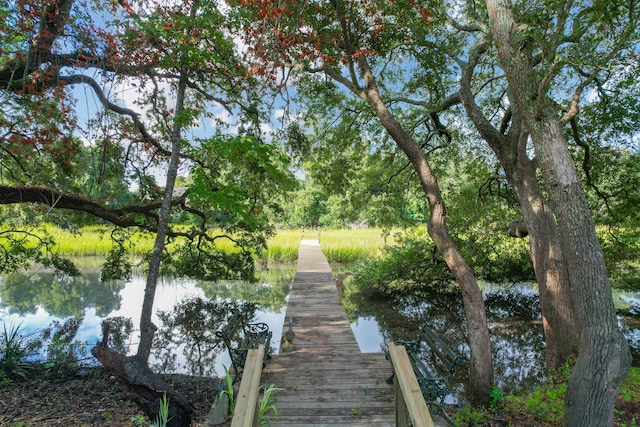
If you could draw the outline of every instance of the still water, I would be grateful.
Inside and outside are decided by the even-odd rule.
[[[231,301],[246,301],[256,303],[255,320],[268,324],[273,333],[273,351],[278,352],[288,296],[296,265],[273,265],[262,271],[258,282],[253,284],[224,281],[216,283],[164,278],[159,284],[156,292],[154,323],[161,327],[158,336],[165,336],[154,351],[151,362],[159,371],[224,376],[224,366],[230,366],[229,358],[212,336],[215,331],[215,322],[196,332],[171,324],[162,326],[169,314],[186,301],[204,301],[220,303]],[[54,322],[74,317],[82,319],[75,339],[88,350],[101,338],[102,319],[120,316],[131,318],[135,328],[139,318],[146,278],[139,275],[127,282],[100,283],[98,272],[88,272],[81,278],[59,277],[49,273],[40,272],[27,275],[14,274],[0,279],[0,321],[8,329],[19,326],[23,334],[38,334]],[[536,287],[529,284],[502,286],[485,284],[483,288],[489,317],[494,355],[496,384],[507,391],[535,385],[545,376],[542,352],[544,345]],[[380,352],[385,343],[391,340],[412,340],[422,324],[429,323],[450,346],[468,355],[464,334],[464,314],[460,302],[455,299],[441,297],[426,299],[408,298],[390,301],[356,296],[343,301],[361,352]],[[620,314],[620,324],[632,348],[635,366],[640,366],[640,292],[613,292]],[[138,338],[135,330],[125,343],[130,352],[135,352]],[[464,400],[461,384],[448,398],[449,402]],[[466,382],[462,368],[457,384]]]

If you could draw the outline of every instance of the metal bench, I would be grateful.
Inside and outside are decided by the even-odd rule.
[[[455,353],[428,325],[423,325],[415,341],[395,341],[395,345],[401,345],[405,347],[422,393],[430,409],[434,410],[443,416],[450,425],[455,425],[443,409],[444,400],[449,392],[452,378],[457,368],[468,361],[466,357]],[[387,351],[387,359],[391,360]],[[394,380],[392,375],[389,381]]]
[[[272,336],[272,332],[266,323],[244,323],[245,319],[240,311],[234,310],[226,325],[215,333],[216,336],[222,339],[228,351],[231,361],[233,369],[233,384],[241,379],[242,372],[247,358],[248,350],[253,349],[258,349],[260,344],[264,345],[263,368],[267,359],[271,359],[270,352],[270,344]]]

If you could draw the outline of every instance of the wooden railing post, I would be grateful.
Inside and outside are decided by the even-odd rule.
[[[258,348],[249,350],[245,364],[235,406],[234,414],[232,420],[231,427],[250,427],[258,425],[258,401],[260,382],[263,364],[263,359],[265,348],[261,343]]]
[[[411,425],[415,427],[435,427],[430,414],[404,346],[397,346],[392,341],[389,345],[389,352],[394,370],[395,374],[396,410],[396,427],[407,427]]]

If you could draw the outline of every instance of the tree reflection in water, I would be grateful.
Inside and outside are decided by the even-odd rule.
[[[508,392],[520,389],[529,389],[544,380],[546,376],[544,361],[544,339],[538,294],[535,286],[526,283],[513,285],[487,285],[484,292],[492,344],[496,385]],[[378,298],[374,295],[354,292],[346,281],[343,300],[349,319],[356,324],[361,318],[377,324],[382,344],[397,340],[414,340],[421,325],[429,323],[449,346],[468,356],[469,350],[467,345],[465,317],[460,297],[456,293],[424,292],[419,295]],[[634,304],[628,303],[630,307],[623,313],[619,311],[622,327],[631,347],[635,366],[640,365],[640,323],[632,311]],[[456,387],[447,398],[447,403],[464,402],[464,384],[468,381],[465,367],[457,371],[453,383]]]
[[[14,274],[4,277],[0,289],[0,298],[3,306],[9,308],[9,314],[16,313],[22,315],[35,313],[39,305],[50,315],[62,318],[82,316],[86,308],[95,308],[97,315],[103,317],[118,309],[121,303],[121,292],[125,286],[125,281],[112,281],[105,283],[101,282],[99,273],[87,273],[80,276],[74,277],[51,273],[34,273],[30,274]]]
[[[233,302],[216,300],[212,301],[196,297],[179,302],[172,311],[158,311],[158,316],[162,323],[156,334],[154,341],[153,354],[156,361],[154,368],[160,372],[168,372],[185,371],[193,375],[204,376],[215,376],[215,361],[219,353],[226,350],[221,339],[216,336],[215,332],[227,323],[233,311],[238,310],[242,315],[245,322],[253,321],[257,307],[255,304],[246,302]],[[184,366],[178,366],[177,357],[179,351],[184,357]]]

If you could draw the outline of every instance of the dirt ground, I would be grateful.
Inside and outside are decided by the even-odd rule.
[[[130,395],[121,381],[101,369],[93,369],[86,377],[46,378],[14,383],[7,387],[0,388],[0,426],[23,427],[47,427],[51,426],[80,427],[88,426],[97,427],[115,426],[122,427],[150,426],[150,421],[131,399]],[[201,426],[216,396],[217,379],[196,377],[181,375],[168,375],[162,377],[177,391],[186,396],[195,410],[192,426]]]
[[[121,381],[99,368],[91,370],[89,375],[82,377],[43,378],[24,382],[15,382],[9,386],[0,388],[0,426],[15,427],[53,427],[57,426],[72,427],[148,427],[151,421],[138,409]],[[195,409],[192,427],[201,427],[217,395],[218,379],[182,375],[167,375],[162,378],[171,384],[174,389],[185,395]],[[640,418],[640,402],[618,402],[614,426],[636,426]],[[540,427],[546,425],[519,414],[504,415],[486,426]]]

